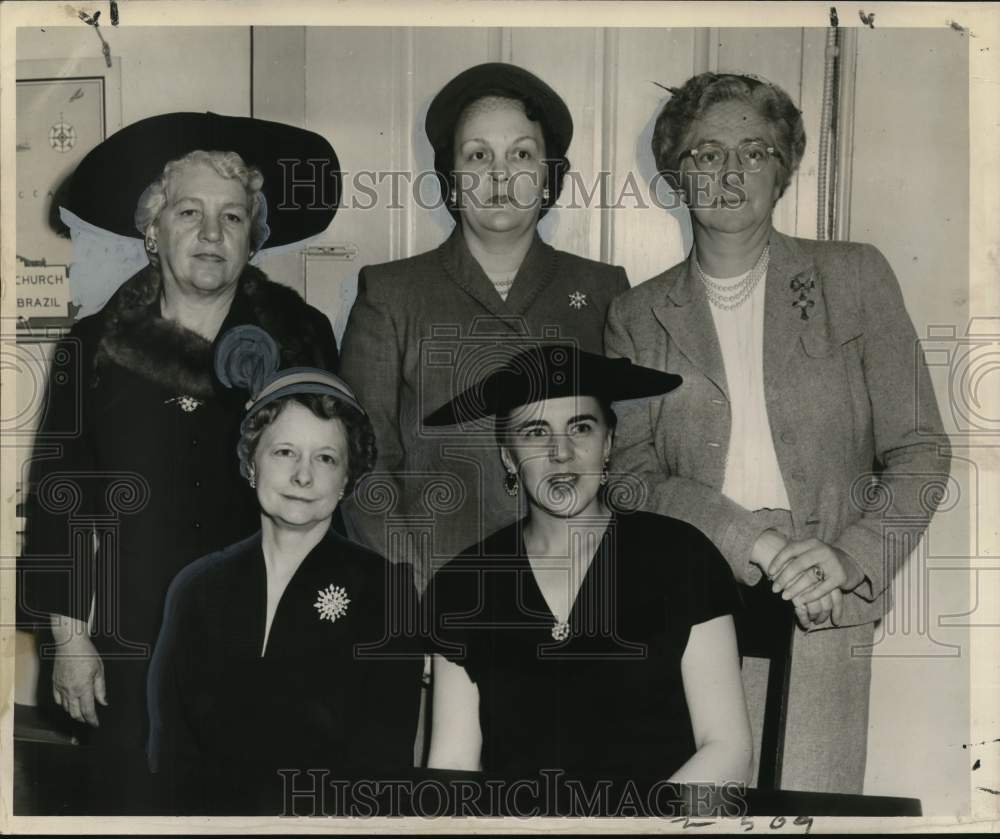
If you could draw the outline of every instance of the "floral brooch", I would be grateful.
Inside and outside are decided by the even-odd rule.
[[[559,641],[565,641],[569,637],[571,629],[570,624],[566,621],[557,621],[551,629],[551,635],[554,640]]]
[[[182,395],[174,398],[165,400],[163,404],[176,404],[183,412],[190,413],[205,403],[203,401],[191,396]]]
[[[346,614],[350,600],[345,589],[341,586],[330,584],[326,588],[318,590],[318,598],[313,605],[319,613],[319,619],[333,622]]]

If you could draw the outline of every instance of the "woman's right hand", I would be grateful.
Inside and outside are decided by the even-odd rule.
[[[836,626],[841,618],[843,606],[842,593],[838,588],[821,597],[806,603],[796,604],[795,609],[796,619],[803,629],[820,626],[830,619]],[[773,561],[790,541],[777,530],[769,529],[763,532],[756,541],[752,550],[751,561],[758,565],[770,580],[777,575],[770,572]]]
[[[99,723],[95,701],[107,707],[106,689],[103,663],[96,648],[88,636],[85,623],[61,616],[52,615],[53,636],[56,644],[52,683],[54,701],[76,721],[99,727]]]

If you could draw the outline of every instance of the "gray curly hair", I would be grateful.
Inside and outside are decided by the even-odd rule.
[[[680,89],[668,88],[673,95],[662,108],[656,120],[651,144],[658,171],[674,189],[679,189],[680,156],[685,150],[684,142],[692,122],[698,119],[715,103],[736,99],[750,104],[771,124],[775,133],[775,142],[779,152],[782,175],[780,194],[784,193],[800,163],[805,149],[806,139],[801,113],[784,90],[776,85],[754,76],[725,73],[705,72],[692,77]]]
[[[195,150],[178,159],[168,162],[159,177],[144,190],[138,201],[134,217],[134,225],[144,237],[148,228],[156,222],[168,199],[167,192],[171,178],[186,166],[201,163],[209,165],[222,177],[238,179],[246,191],[250,207],[250,237],[251,251],[255,253],[264,245],[270,233],[267,221],[267,201],[262,191],[263,176],[259,169],[246,164],[238,153],[231,151],[211,151]],[[147,255],[151,263],[158,265],[158,254],[147,250]]]

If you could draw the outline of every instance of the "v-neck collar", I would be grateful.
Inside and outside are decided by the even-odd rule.
[[[506,300],[502,298],[494,285],[469,249],[459,224],[440,248],[440,257],[446,273],[452,281],[481,304],[487,311],[501,319],[515,319],[509,322],[512,328],[519,329],[517,317],[525,313],[545,287],[549,285],[554,277],[556,266],[556,251],[542,240],[536,231],[533,236],[532,242],[515,276]]]
[[[524,536],[524,526],[517,527],[518,551],[517,555],[521,561],[521,570],[518,588],[523,600],[523,605],[530,613],[546,619],[546,626],[554,626],[561,623],[553,613],[541,589],[525,545]],[[604,570],[594,570],[599,566],[603,567],[608,553],[607,545],[613,528],[616,516],[613,512],[582,579],[567,613],[565,623],[575,631],[578,627],[578,607],[581,602],[587,600],[595,579],[599,579]]]
[[[348,562],[346,552],[337,549],[344,541],[331,527],[300,563],[286,585],[276,605],[265,649],[264,640],[266,625],[267,591],[267,577],[261,534],[257,533],[251,585],[257,590],[253,600],[257,604],[256,637],[256,654],[259,660],[278,653],[285,628],[308,624],[319,619],[317,613],[311,609],[301,615],[293,611],[308,601],[310,606],[320,590],[331,584],[343,586],[351,598],[359,594],[359,576],[353,563]]]

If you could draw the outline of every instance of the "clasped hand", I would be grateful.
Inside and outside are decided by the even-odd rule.
[[[767,569],[774,593],[793,603],[798,621],[805,628],[824,624],[829,618],[835,626],[841,622],[843,611],[843,594],[851,591],[863,581],[864,575],[851,557],[841,550],[815,538],[789,542],[774,557]]]

